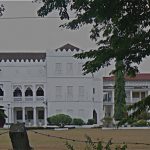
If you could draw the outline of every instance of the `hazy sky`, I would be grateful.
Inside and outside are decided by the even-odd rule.
[[[31,1],[6,1],[8,2],[1,1],[0,3],[4,4],[6,10],[3,15],[0,19],[0,51],[46,51],[47,49],[51,50],[52,49],[57,48],[67,43],[73,44],[74,45],[82,49],[88,49],[95,48],[96,44],[90,40],[89,35],[90,27],[86,27],[79,29],[81,30],[73,31],[60,28],[58,26],[64,22],[59,19],[40,19],[42,18],[36,19],[32,18],[28,19],[5,19],[3,18],[22,17],[37,17],[36,11],[39,9],[41,4],[32,3]],[[143,72],[150,72],[150,58],[147,58],[144,62],[140,67],[140,71]],[[110,72],[108,71],[112,69],[112,67],[108,67],[110,68],[105,69],[105,73]],[[51,16],[59,16],[55,13],[50,15]]]

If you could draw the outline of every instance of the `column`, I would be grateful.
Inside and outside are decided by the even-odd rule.
[[[25,107],[22,107],[22,115],[23,121],[25,124]]]
[[[132,90],[130,90],[130,99],[131,105],[133,103],[132,96]]]
[[[33,126],[36,126],[36,107],[33,107]]]
[[[114,90],[112,90],[112,109],[111,113],[112,113],[111,115],[113,118],[114,114],[114,104],[115,106],[114,97]]]
[[[32,88],[33,92],[33,101],[36,101],[36,88],[34,84],[33,86],[33,90]]]
[[[47,125],[47,106],[45,106],[44,109],[44,123],[46,127]]]
[[[11,123],[14,123],[14,107],[11,107]]]

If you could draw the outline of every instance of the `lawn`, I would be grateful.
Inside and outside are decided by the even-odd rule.
[[[115,143],[121,143],[125,142],[126,143],[146,143],[150,144],[150,129],[136,130],[110,130],[92,129],[69,129],[71,130],[64,131],[44,130],[35,130],[38,132],[51,135],[52,136],[57,136],[61,137],[74,139],[79,140],[85,140],[85,135],[89,135],[95,142],[98,138],[100,140],[107,141],[112,138],[112,142]],[[30,144],[34,149],[35,150],[67,150],[66,145],[65,147],[66,140],[54,138],[43,135],[38,134],[33,132],[29,130],[28,133]],[[11,149],[11,142],[9,138],[9,134],[7,132],[6,134],[0,135],[0,150],[6,150]],[[150,150],[150,145],[134,144],[127,144],[128,148],[128,150]],[[71,142],[70,140],[69,144],[70,143],[76,147],[76,150],[84,150],[84,143],[80,142]],[[0,130],[0,133],[2,133],[6,131],[7,130]]]

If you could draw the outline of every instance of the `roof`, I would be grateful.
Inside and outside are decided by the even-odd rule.
[[[128,81],[146,81],[150,80],[150,73],[141,73],[139,74],[138,74],[134,77],[127,77],[126,75],[125,80]],[[114,81],[115,77],[113,76],[109,76],[111,77],[103,77],[103,80],[106,81]]]
[[[4,60],[4,61],[8,60],[12,60],[12,58],[15,62],[17,59],[20,61],[23,59],[24,60],[28,59],[29,60],[33,59],[34,62],[37,58],[37,60],[43,59],[41,60],[45,60],[46,56],[46,53],[21,53],[15,52],[13,53],[0,53],[0,61]]]
[[[75,51],[79,51],[80,49],[79,48],[74,46],[70,44],[65,44],[65,45],[61,47],[56,49],[56,51],[60,50],[61,51],[65,50],[68,51],[68,50]]]

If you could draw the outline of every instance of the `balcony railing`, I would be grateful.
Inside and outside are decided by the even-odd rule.
[[[22,101],[22,97],[14,97],[14,101]]]
[[[44,101],[44,96],[37,96],[36,99],[36,101]]]
[[[0,101],[4,100],[3,99],[3,96],[0,96]]]
[[[103,98],[103,102],[112,102],[112,98],[110,97],[106,97],[108,98]]]
[[[25,101],[33,101],[33,97],[31,96],[27,96],[29,97],[25,97]]]

